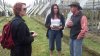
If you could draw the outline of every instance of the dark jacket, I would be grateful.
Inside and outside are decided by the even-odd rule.
[[[46,36],[48,37],[48,31],[52,29],[50,28],[51,22],[51,14],[49,14],[46,19],[45,26],[47,28],[47,32]],[[64,28],[60,29],[62,36],[63,38],[63,34],[62,30],[64,29],[65,23],[65,19],[63,15],[60,15],[61,26]]]
[[[29,29],[26,24],[24,20],[23,21],[22,17],[18,16],[15,16],[12,21],[11,26],[12,24],[12,35],[15,45],[15,47],[11,49],[11,56],[25,56],[26,53],[26,56],[30,56],[31,52],[31,44],[33,40],[33,38],[30,33]]]

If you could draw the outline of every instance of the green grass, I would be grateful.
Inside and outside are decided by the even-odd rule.
[[[7,21],[7,19],[5,18],[0,18],[0,31],[2,31],[3,24],[4,25]]]
[[[26,17],[23,17],[25,20],[30,30],[30,31],[34,31],[38,33],[38,36],[37,36],[32,44],[32,56],[49,56],[49,49],[48,40],[46,36],[45,37],[46,33],[46,28],[42,25],[38,23],[38,22],[34,20],[34,18],[31,19],[31,18],[24,16]],[[69,41],[65,39],[69,37],[65,37],[62,39],[62,56],[70,56],[69,52],[70,54],[69,47],[69,43],[68,45]],[[86,38],[84,41],[84,44],[90,48],[96,49],[96,50],[100,51],[99,48],[100,47],[99,44],[97,44],[93,42],[89,39]],[[10,56],[9,50],[2,49],[0,46],[0,56]],[[5,23],[9,20],[6,20],[1,23],[0,24],[0,29],[1,31],[3,24],[4,26],[4,22]],[[83,56],[92,56],[86,52],[83,52]],[[55,49],[54,54],[54,56],[57,56],[57,52]],[[68,31],[66,29],[67,32],[64,33],[68,36],[69,36],[69,35]]]
[[[49,56],[49,51],[48,40],[46,36],[46,31],[45,27],[32,19],[27,19],[29,20],[26,20],[27,25],[29,26],[30,30],[34,31],[38,33],[38,35],[35,39],[35,40],[32,45],[33,49],[32,48],[33,52],[32,50],[32,56]],[[62,56],[69,56],[69,46],[65,43],[63,41],[62,46],[63,49],[62,50]],[[55,49],[54,54],[54,56],[57,56],[57,51]]]
[[[0,32],[1,32],[4,25],[5,24],[12,19],[11,18],[11,17],[6,18],[8,17],[1,17],[0,20]]]
[[[84,45],[88,47],[89,49],[94,50],[94,51],[99,53],[100,55],[100,43],[95,42],[90,39],[88,39],[88,38],[84,40]]]
[[[88,52],[92,53],[90,52],[92,51],[99,54],[100,56],[100,41],[98,43],[98,39],[99,41],[100,39],[100,38],[97,38],[99,37],[94,35],[88,34],[84,39],[83,43],[85,47],[86,47],[90,50],[92,50]],[[69,36],[70,32],[69,34],[69,29],[65,29],[64,32],[65,35],[68,36]],[[66,33],[67,33],[67,34],[66,35]],[[66,36],[66,38],[67,38],[67,37]],[[86,52],[85,51],[85,53],[86,53]]]
[[[4,25],[5,24],[9,21],[6,17],[2,17],[1,19],[0,17],[0,32],[2,32],[2,29]],[[10,55],[9,50],[5,49],[3,49],[0,45],[0,56],[6,56]]]
[[[100,48],[99,48],[100,47],[100,42],[97,41],[97,39],[99,40],[95,34],[95,37],[94,36],[90,36],[91,34],[87,35],[86,38],[84,39],[84,44],[88,49],[94,50],[95,52],[100,53]],[[64,39],[65,43],[68,43],[69,41],[67,40],[66,39],[69,39],[68,37],[69,37],[69,31],[70,29],[66,29],[64,30],[64,35],[66,36],[64,37],[65,39]],[[41,16],[39,17],[40,16],[32,17],[32,18],[38,18],[38,21],[40,21],[40,22],[44,23],[44,18],[42,17]],[[83,52],[83,56],[92,56],[92,55],[87,53],[87,52]],[[95,38],[96,37],[96,38]],[[91,52],[91,51],[90,51]],[[87,54],[87,55],[86,55]]]
[[[44,26],[38,23],[32,19],[28,18],[29,17],[24,17],[25,20],[30,30],[30,31],[34,31],[38,33],[38,36],[37,36],[32,44],[32,56],[49,56],[49,51],[48,40],[46,36],[45,37],[46,31],[46,30]],[[65,43],[63,41],[62,46],[62,56],[69,56],[69,46]],[[9,50],[3,49],[0,47],[0,56],[10,56],[10,54]],[[57,56],[57,52],[55,49],[54,54],[54,56]],[[0,26],[2,26],[5,24],[2,24],[8,21],[3,21],[5,22],[0,23],[1,25]],[[1,28],[2,28],[3,27],[1,27]]]

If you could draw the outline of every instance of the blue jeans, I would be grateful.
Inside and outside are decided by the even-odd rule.
[[[51,51],[53,51],[55,47],[55,41],[56,43],[56,47],[57,51],[61,51],[61,37],[62,39],[61,35],[61,31],[57,30],[49,30],[48,35],[49,33],[48,37],[49,35],[49,47]]]
[[[76,39],[70,39],[70,56],[82,56],[82,43],[83,39],[78,40]]]

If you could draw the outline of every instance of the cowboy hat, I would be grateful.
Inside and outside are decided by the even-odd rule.
[[[82,6],[81,8],[80,3],[76,2],[73,2],[69,5],[67,6],[76,6],[81,10],[82,10]]]

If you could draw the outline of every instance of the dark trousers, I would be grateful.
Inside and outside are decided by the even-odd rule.
[[[32,49],[31,45],[27,45],[29,46],[15,46],[12,50],[11,48],[11,52],[10,56],[31,56]]]

